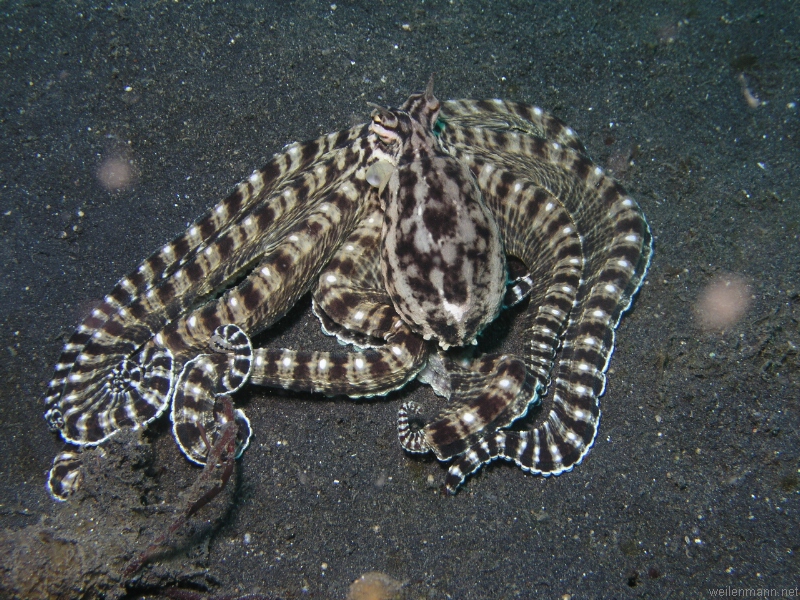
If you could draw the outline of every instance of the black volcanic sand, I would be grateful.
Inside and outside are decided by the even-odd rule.
[[[332,400],[252,388],[236,397],[252,421],[255,439],[238,466],[231,489],[191,523],[189,551],[165,555],[141,575],[143,582],[190,585],[217,595],[254,593],[283,598],[345,599],[349,584],[366,571],[379,571],[405,583],[404,598],[705,598],[713,588],[790,590],[798,584],[800,486],[799,463],[800,177],[800,5],[794,2],[664,3],[641,9],[640,3],[453,2],[290,3],[150,2],[3,3],[2,9],[0,184],[2,243],[0,398],[0,518],[8,536],[55,527],[86,550],[133,526],[127,513],[157,519],[136,529],[146,545],[180,496],[201,471],[181,457],[164,418],[147,435],[152,461],[138,479],[129,472],[133,463],[107,455],[138,447],[132,442],[106,451],[107,477],[124,490],[110,493],[96,476],[79,501],[57,506],[43,487],[52,458],[62,446],[44,424],[42,397],[63,343],[83,315],[122,277],[289,141],[309,139],[368,119],[367,101],[396,106],[435,74],[439,98],[500,98],[538,104],[576,128],[595,160],[615,174],[639,201],[655,234],[656,252],[647,280],[621,326],[602,405],[603,421],[594,449],[572,473],[546,480],[504,463],[485,468],[451,498],[439,494],[447,466],[404,454],[396,440],[396,413],[403,399],[439,406],[429,389],[416,383],[386,398],[364,401]],[[700,326],[698,298],[721,277],[750,302],[742,318],[714,332]],[[304,301],[257,343],[332,349]],[[487,333],[487,346],[519,348],[511,313]],[[102,186],[117,161],[133,165],[129,187],[113,193]],[[103,518],[72,532],[69,516],[101,508]]]

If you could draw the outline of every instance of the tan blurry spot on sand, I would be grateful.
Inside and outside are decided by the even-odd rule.
[[[402,583],[383,573],[377,572],[369,572],[362,575],[350,585],[347,600],[399,600],[402,587]]]
[[[751,302],[751,294],[749,286],[740,276],[732,274],[716,278],[703,289],[698,299],[695,309],[696,316],[702,328],[707,331],[722,331],[734,325],[744,316]]]

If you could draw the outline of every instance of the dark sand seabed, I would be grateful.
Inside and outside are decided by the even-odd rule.
[[[800,4],[793,2],[597,2],[374,2],[221,3],[217,2],[0,3],[1,121],[0,444],[0,522],[7,531],[36,525],[43,515],[92,549],[120,527],[130,500],[110,493],[117,470],[101,468],[128,446],[113,445],[92,464],[109,482],[80,506],[54,504],[44,489],[45,474],[61,445],[42,421],[42,397],[63,343],[81,317],[116,281],[290,141],[305,140],[367,120],[369,101],[397,106],[435,71],[439,98],[499,98],[538,104],[576,128],[596,162],[612,171],[639,201],[656,237],[656,254],[644,286],[618,331],[597,443],[582,465],[559,478],[537,478],[503,462],[484,469],[451,498],[438,493],[447,467],[404,454],[396,441],[395,418],[402,399],[434,403],[430,389],[415,385],[384,399],[362,402],[313,398],[254,388],[236,397],[252,421],[255,439],[238,466],[235,485],[194,521],[192,551],[158,559],[139,580],[209,588],[211,595],[258,593],[281,598],[345,598],[350,583],[365,572],[379,571],[405,583],[404,598],[707,598],[712,587],[794,592],[800,578],[800,275]],[[164,419],[148,438],[155,454],[148,476],[158,483],[142,494],[155,512],[145,540],[158,533],[158,506],[169,507],[200,473],[179,455]],[[745,316],[720,332],[704,330],[696,314],[698,299],[720,277],[749,286]],[[330,348],[305,302],[263,343]],[[101,166],[114,159],[133,162],[134,184],[111,194],[100,183]],[[107,515],[70,533],[70,517],[82,509]],[[114,469],[130,473],[127,454]],[[217,525],[204,537],[203,516]]]

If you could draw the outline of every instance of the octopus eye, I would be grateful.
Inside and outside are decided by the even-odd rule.
[[[398,122],[396,115],[381,107],[374,105],[375,109],[372,114],[372,123],[369,130],[376,135],[384,148],[400,141],[400,138],[397,132]]]
[[[371,115],[371,118],[374,124],[387,129],[395,129],[398,124],[397,116],[389,110],[379,105],[372,103],[367,104],[374,109]]]

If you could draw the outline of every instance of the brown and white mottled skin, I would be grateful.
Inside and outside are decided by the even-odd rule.
[[[416,426],[418,406],[404,405],[397,425],[401,444],[410,452],[432,451],[442,460],[453,460],[445,485],[452,491],[483,463],[499,457],[512,460],[526,470],[547,475],[569,470],[586,455],[596,436],[606,369],[614,346],[614,330],[645,275],[652,251],[650,233],[641,211],[618,184],[591,163],[574,132],[538,108],[501,101],[449,101],[440,106],[429,85],[425,93],[412,95],[399,109],[375,108],[371,123],[286,148],[192,226],[123,279],[79,327],[64,349],[46,399],[48,423],[68,442],[80,446],[99,444],[121,429],[145,426],[172,405],[173,433],[189,460],[202,464],[222,426],[215,398],[232,394],[247,382],[353,398],[386,394],[418,376],[452,401],[439,417]],[[252,347],[249,338],[276,322],[309,290],[324,330],[358,346],[349,351],[324,352]],[[527,341],[523,357],[499,354],[480,356],[466,364],[452,360],[444,349],[469,344],[498,313],[505,297],[506,304],[530,297],[523,314]],[[53,497],[64,498],[80,483],[80,455],[70,450],[57,456],[48,485]],[[506,428],[543,400],[560,347],[552,404],[543,421],[527,432]],[[507,283],[506,254],[520,260],[528,272]],[[239,453],[246,447],[250,432],[246,417],[238,410]]]
[[[432,81],[425,93],[406,103],[403,111],[375,110],[371,128],[392,153],[391,161],[395,165],[381,200],[385,218],[381,238],[381,264],[384,284],[395,308],[406,323],[427,340],[435,338],[443,349],[474,343],[476,336],[499,314],[506,284],[505,254],[497,225],[485,203],[476,181],[466,165],[444,152],[433,133],[441,103],[432,95]]]

